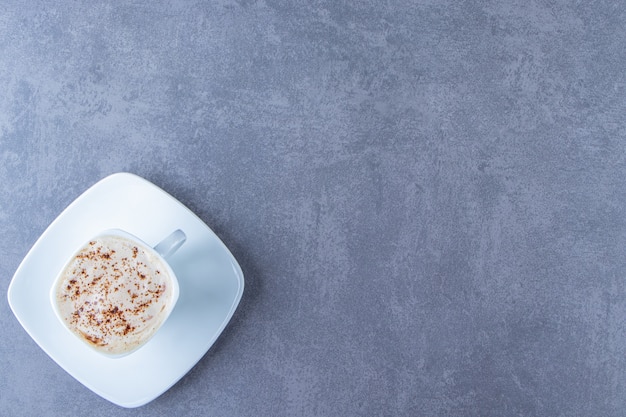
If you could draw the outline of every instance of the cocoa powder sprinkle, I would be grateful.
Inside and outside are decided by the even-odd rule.
[[[162,321],[160,313],[165,311],[169,300],[160,297],[165,290],[168,277],[155,267],[160,261],[154,259],[144,250],[122,238],[105,236],[91,241],[78,253],[66,268],[57,291],[57,302],[68,327],[90,344],[110,353],[120,353],[142,343],[152,334]]]

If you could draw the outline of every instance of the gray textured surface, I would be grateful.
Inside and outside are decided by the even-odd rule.
[[[116,407],[90,392],[53,363],[23,331],[2,296],[0,300],[0,416],[82,415],[333,416],[624,416],[626,412],[626,121],[626,15],[620,2],[515,1],[319,2],[103,2],[99,4],[63,0],[53,4],[3,0],[0,8],[0,289],[5,295],[12,275],[35,240],[66,205],[95,182],[114,171],[131,171],[157,184],[189,206],[217,232],[241,263],[248,284],[240,308],[216,345],[184,379],[151,404],[133,411]]]

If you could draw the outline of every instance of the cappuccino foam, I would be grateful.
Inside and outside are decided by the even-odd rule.
[[[166,265],[156,256],[134,241],[118,236],[106,235],[95,238],[82,247],[65,268],[56,290],[56,300],[59,313],[69,329],[96,349],[108,354],[116,355],[130,352],[143,344],[155,333],[167,316],[173,296],[171,281]]]

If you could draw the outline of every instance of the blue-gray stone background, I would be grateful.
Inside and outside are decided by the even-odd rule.
[[[130,411],[110,404],[76,382],[41,351],[20,326],[3,296],[0,300],[0,416],[127,416],[180,415],[232,416],[626,416],[626,5],[613,1],[518,0],[493,1],[162,1],[4,1],[0,4],[0,290],[4,295],[14,272],[36,239],[65,207],[93,183],[114,172],[128,171],[147,178],[186,204],[218,234],[240,262],[246,278],[246,291],[231,324],[199,364],[169,391],[145,407]]]

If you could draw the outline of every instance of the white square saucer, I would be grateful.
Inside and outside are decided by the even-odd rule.
[[[243,295],[244,279],[240,266],[226,247],[207,225],[181,203],[153,184],[144,179],[130,173],[118,173],[105,178],[87,190],[64,210],[51,224],[37,241],[19,266],[9,286],[8,299],[12,310],[20,323],[37,344],[61,367],[85,386],[102,397],[122,407],[138,407],[155,399],[182,378],[203,356],[217,339],[231,318]],[[187,242],[167,260],[179,279],[180,297],[171,315],[154,337],[140,349],[123,358],[109,358],[94,351],[68,331],[55,315],[49,297],[50,290],[55,278],[67,261],[81,244],[101,231],[114,228],[122,229],[153,245],[178,228],[187,234]]]

